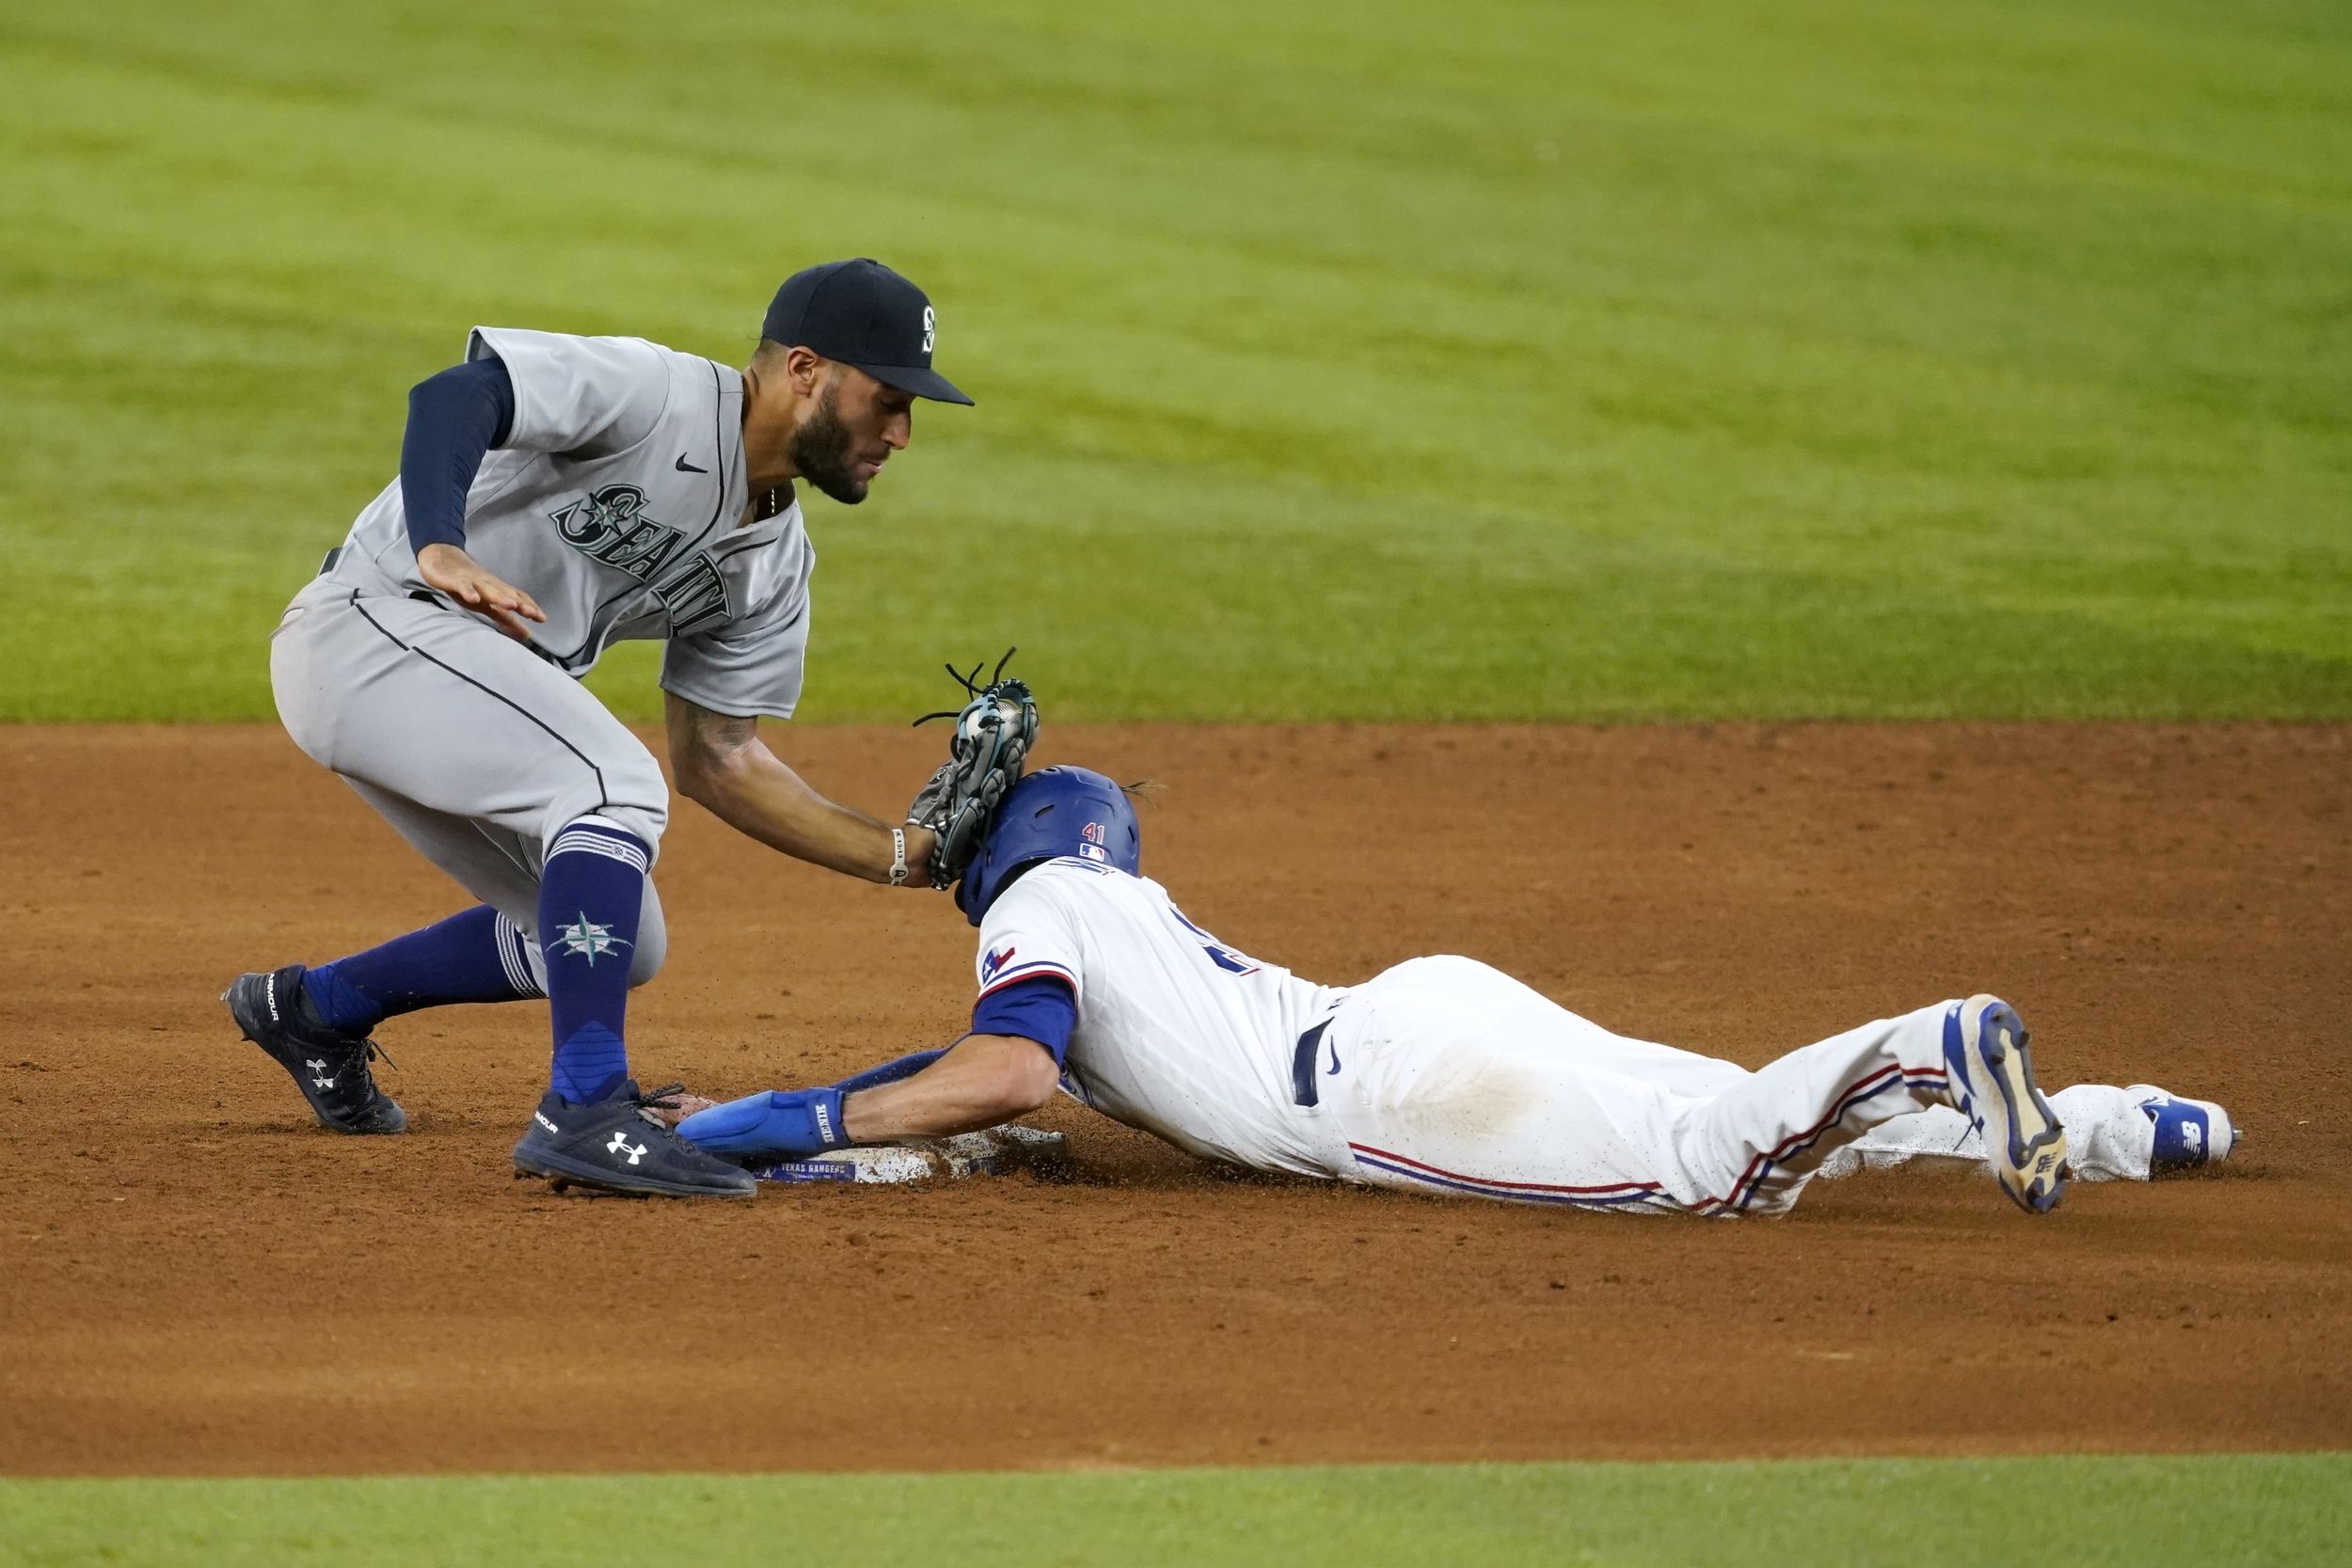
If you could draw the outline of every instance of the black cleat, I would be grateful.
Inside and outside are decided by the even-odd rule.
[[[551,1089],[541,1101],[531,1126],[513,1151],[516,1177],[546,1177],[559,1193],[571,1185],[620,1195],[688,1197],[752,1197],[758,1183],[747,1171],[707,1153],[677,1136],[649,1107],[660,1105],[684,1085],[671,1085],[644,1095],[632,1079],[612,1099],[583,1105],[566,1101]]]
[[[246,974],[234,980],[222,997],[246,1038],[257,1044],[292,1075],[322,1124],[338,1132],[355,1134],[389,1134],[404,1132],[407,1119],[401,1106],[376,1086],[368,1063],[382,1053],[373,1040],[335,1030],[326,1025],[302,993],[301,982],[306,966],[295,964],[273,971]]]

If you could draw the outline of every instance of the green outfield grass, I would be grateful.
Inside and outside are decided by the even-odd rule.
[[[861,1568],[1007,1568],[1426,1565],[1596,1568],[1782,1564],[1977,1568],[1994,1562],[2063,1564],[2067,1568],[2338,1564],[2352,1529],[2352,1455],[1728,1464],[1284,1468],[1018,1475],[472,1478],[298,1481],[0,1481],[0,1563],[33,1565],[335,1564],[339,1568],[485,1563],[509,1568],[636,1561],[857,1564]]]
[[[471,323],[637,333],[738,360],[779,277],[813,259],[875,253],[924,281],[942,308],[941,363],[982,405],[920,412],[916,449],[861,511],[811,507],[821,552],[808,717],[864,719],[934,705],[936,662],[1016,642],[1061,717],[2352,716],[2352,12],[2336,0],[1692,0],[1685,4],[1385,0],[940,1],[809,8],[743,0],[519,7],[43,0],[0,12],[1,718],[215,718],[268,713],[263,639],[280,605],[394,467],[406,387],[456,357]],[[633,715],[655,701],[642,651],[597,679]]]

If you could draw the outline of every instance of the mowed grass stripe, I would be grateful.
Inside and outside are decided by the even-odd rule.
[[[438,0],[340,13],[245,0],[194,13],[151,0],[97,0],[0,20],[0,391],[16,437],[0,475],[0,560],[16,590],[0,635],[0,718],[254,717],[269,712],[262,639],[283,601],[394,466],[406,386],[453,359],[474,321],[644,334],[734,361],[781,273],[815,257],[874,252],[921,278],[942,303],[941,362],[982,397],[979,410],[923,410],[916,451],[858,512],[823,504],[809,716],[879,718],[926,706],[936,658],[1016,641],[1063,713],[1091,717],[2342,716],[2351,712],[2352,406],[2352,27],[2317,0],[2217,12],[2176,3],[1470,6],[1202,1],[1078,12],[1039,0],[886,4],[814,16],[731,0],[677,10],[613,0],[567,8],[562,27]],[[642,653],[600,685],[635,717],[655,705]]]
[[[599,1568],[615,1560],[853,1562],[870,1568],[1183,1565],[1542,1564],[1902,1563],[1909,1568],[2043,1560],[2080,1568],[2336,1563],[2352,1519],[2352,1456],[2331,1454],[1696,1464],[1330,1467],[1036,1474],[489,1477],[351,1480],[0,1481],[0,1562],[49,1568],[237,1563],[458,1564]]]

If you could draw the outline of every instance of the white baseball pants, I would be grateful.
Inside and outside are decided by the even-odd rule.
[[[1597,1209],[1724,1215],[1785,1212],[1827,1158],[1894,1118],[1946,1105],[1945,1024],[1959,1004],[1950,1001],[1864,1025],[1795,1051],[1753,1072],[1731,1063],[1609,1033],[1489,966],[1460,957],[1410,959],[1351,991],[1327,1032],[1336,1069],[1322,1079],[1323,1096],[1345,1135],[1355,1180],[1391,1187]]]

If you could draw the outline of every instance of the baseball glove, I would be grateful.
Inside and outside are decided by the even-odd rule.
[[[979,665],[968,675],[947,665],[947,673],[963,687],[971,699],[960,709],[930,713],[914,721],[918,726],[937,718],[955,719],[949,756],[918,793],[908,810],[907,821],[931,831],[937,839],[927,868],[932,887],[945,890],[959,879],[975,854],[1002,797],[1019,778],[1039,723],[1036,703],[1025,681],[1002,675],[1014,649],[1009,649],[985,686],[978,683]]]

